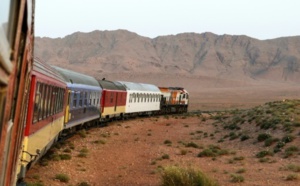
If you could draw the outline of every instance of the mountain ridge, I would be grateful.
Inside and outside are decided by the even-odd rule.
[[[201,34],[195,33],[183,33],[175,35],[159,36],[155,38],[151,39],[126,30],[104,31],[96,30],[88,33],[77,32],[61,38],[35,37],[35,55],[50,64],[79,71],[93,75],[98,74],[110,74],[119,73],[140,74],[147,73],[199,77],[197,76],[212,77],[219,79],[237,79],[247,81],[264,80],[286,82],[300,82],[300,36],[284,37],[274,39],[260,40],[243,35],[217,35],[210,32],[206,32]]]

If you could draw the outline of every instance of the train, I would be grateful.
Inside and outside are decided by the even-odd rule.
[[[25,177],[26,171],[40,159],[50,148],[54,143],[64,136],[74,132],[86,126],[98,125],[102,123],[117,119],[122,119],[140,116],[148,116],[160,114],[177,113],[183,113],[188,111],[189,95],[185,88],[173,87],[161,87],[151,84],[121,81],[111,81],[83,74],[59,67],[49,65],[38,58],[34,58],[33,67],[30,76],[30,89],[28,94],[27,113],[21,159],[18,169],[18,177],[20,180]]]
[[[92,126],[118,119],[123,119],[140,116],[147,116],[159,114],[180,113],[188,112],[189,94],[183,87],[161,87],[151,84],[121,81],[110,81],[100,77],[94,77],[59,67],[50,65],[33,56],[34,32],[34,0],[7,0],[0,9],[4,11],[5,18],[0,20],[0,145],[0,185],[7,186],[19,184],[25,176],[26,171],[36,163],[51,147],[57,141],[64,136],[86,126]]]

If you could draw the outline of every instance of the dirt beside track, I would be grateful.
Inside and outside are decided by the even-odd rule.
[[[199,168],[206,174],[217,181],[221,186],[238,185],[251,185],[271,186],[276,185],[287,186],[300,185],[299,179],[290,181],[286,181],[286,177],[294,173],[282,168],[292,163],[300,165],[299,156],[284,159],[276,155],[270,158],[269,163],[261,163],[254,155],[260,151],[260,147],[251,140],[241,143],[239,139],[233,140],[227,140],[218,144],[218,140],[228,132],[221,130],[217,131],[214,122],[207,113],[200,116],[163,116],[120,121],[115,121],[111,123],[106,127],[96,128],[88,130],[86,136],[78,134],[69,139],[60,148],[55,150],[57,154],[67,154],[71,154],[71,160],[48,161],[46,167],[39,164],[35,165],[27,174],[26,181],[29,183],[35,183],[40,182],[47,186],[70,185],[74,186],[84,182],[94,186],[111,185],[126,185],[156,186],[160,185],[160,171],[162,167],[170,165]],[[217,158],[205,157],[197,157],[198,153],[211,144],[218,145],[220,148],[229,150],[231,154],[215,157]],[[244,176],[244,182],[238,183],[232,183],[232,174],[238,174]],[[70,180],[66,183],[61,182],[54,177],[58,174],[65,174],[69,176]],[[185,145],[190,142],[197,144],[199,148],[188,147]],[[84,148],[87,157],[77,157]],[[242,160],[232,160],[236,157],[243,157]],[[70,148],[71,148],[71,153],[63,152]],[[161,158],[166,154],[170,158]],[[298,138],[294,143],[300,143]],[[236,173],[240,170],[245,170],[241,173]],[[182,153],[185,150],[186,154]]]

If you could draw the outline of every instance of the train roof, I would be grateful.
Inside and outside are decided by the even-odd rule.
[[[34,58],[33,67],[33,71],[35,71],[43,74],[47,76],[58,80],[65,83],[65,81],[63,77],[57,70],[53,68],[49,65],[40,59],[36,57]]]
[[[156,86],[151,84],[137,83],[132,82],[118,81],[120,83],[128,90],[144,91],[147,91],[160,92],[159,88]]]
[[[121,83],[117,82],[110,81],[106,80],[100,80],[98,81],[102,89],[113,90],[121,90],[126,91],[126,89]]]
[[[69,70],[61,68],[56,66],[51,66],[54,68],[62,75],[64,79],[67,83],[76,84],[89,85],[94,86],[98,86],[99,88],[99,84],[97,80],[93,77],[76,72]]]

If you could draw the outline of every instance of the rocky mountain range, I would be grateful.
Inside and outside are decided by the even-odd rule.
[[[243,35],[218,35],[208,32],[200,34],[194,33],[184,33],[176,35],[160,36],[152,39],[140,36],[135,33],[124,30],[117,30],[115,31],[95,31],[88,33],[77,32],[62,38],[35,38],[35,55],[48,63],[86,73],[93,75],[98,74],[158,74],[174,76],[201,77],[221,79],[253,81],[260,80],[287,82],[300,82],[300,36],[279,38],[268,40],[259,40]]]

